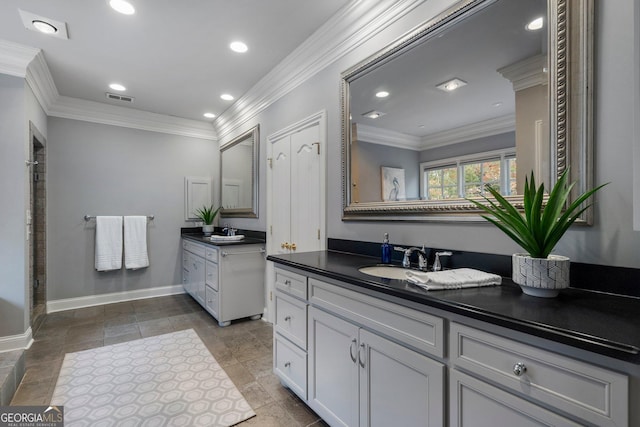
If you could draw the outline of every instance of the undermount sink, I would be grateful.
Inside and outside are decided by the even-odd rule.
[[[382,265],[377,265],[375,266],[371,266],[363,267],[359,268],[359,271],[365,274],[377,277],[391,279],[406,280],[406,273],[407,269],[399,267],[394,266]]]
[[[231,236],[221,235],[212,235],[209,240],[216,242],[216,241],[220,242],[224,242],[237,241],[244,239],[245,235],[235,235]]]

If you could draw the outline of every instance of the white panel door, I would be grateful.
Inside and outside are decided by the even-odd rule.
[[[320,144],[319,124],[313,126],[291,135],[291,240],[296,246],[295,252],[301,252],[316,251],[322,248],[320,239],[321,217],[320,149],[324,149]]]
[[[279,140],[272,144],[272,152],[271,173],[272,177],[271,184],[272,188],[270,193],[272,198],[271,219],[271,232],[269,237],[273,243],[271,246],[272,252],[277,254],[290,252],[281,245],[285,243],[290,243],[291,239],[290,225],[291,223],[291,199],[290,195],[291,191],[291,161],[290,156],[291,148],[290,137],[288,136]]]
[[[358,327],[348,322],[326,313],[314,307],[309,307],[308,335],[309,339],[308,404],[315,411],[331,426],[358,426],[358,370],[357,365]]]
[[[375,427],[400,426],[425,427],[439,427],[444,425],[444,375],[445,369],[444,365],[361,328],[359,336],[360,340],[358,358],[360,369],[360,427]]]

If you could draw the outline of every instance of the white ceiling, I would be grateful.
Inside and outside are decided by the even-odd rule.
[[[42,50],[59,94],[63,96],[118,105],[171,116],[204,121],[203,112],[210,111],[220,116],[233,102],[220,100],[221,93],[230,93],[238,99],[350,0],[172,0],[131,0],[137,12],[129,17],[111,10],[106,0],[1,0],[0,5],[0,39]],[[18,9],[66,23],[69,36],[68,40],[51,37],[26,29],[22,23]],[[113,82],[118,82],[128,87],[124,94],[135,98],[133,105],[107,100],[104,92],[115,92],[107,86]],[[242,40],[250,47],[246,54],[235,53],[227,47],[232,40]]]

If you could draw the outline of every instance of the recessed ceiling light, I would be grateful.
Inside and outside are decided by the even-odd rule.
[[[135,13],[135,9],[133,5],[129,2],[125,0],[109,0],[109,5],[115,10],[120,13],[127,15],[131,15]]]
[[[204,116],[204,117],[208,118],[212,119],[210,118],[214,118],[217,116],[213,113],[207,112],[203,114]]]
[[[467,84],[466,82],[458,78],[454,78],[437,85],[436,87],[441,90],[447,92],[451,92]]]
[[[46,34],[53,34],[57,33],[58,29],[53,25],[47,22],[40,20],[33,20],[32,23],[33,27],[37,29],[39,31]]]
[[[62,39],[69,39],[65,22],[56,20],[30,12],[18,9],[22,23],[26,29],[50,36]]]
[[[240,41],[234,41],[229,45],[230,49],[234,51],[239,53],[243,53],[248,51],[248,46],[244,43]]]
[[[387,113],[385,113],[378,111],[372,110],[361,115],[363,116],[372,119],[376,119],[381,117],[386,114]]]
[[[380,91],[376,93],[376,97],[380,98],[384,98],[389,96],[389,92],[385,91]]]
[[[227,101],[231,101],[235,98],[232,95],[228,94],[223,94],[219,97],[222,99]]]
[[[527,24],[525,27],[527,30],[532,31],[540,30],[544,25],[544,21],[543,17],[538,17]]]
[[[116,83],[113,83],[109,85],[110,88],[117,91],[125,91],[126,89],[126,87],[120,84]]]

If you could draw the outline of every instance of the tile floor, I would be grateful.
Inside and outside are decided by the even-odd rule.
[[[323,426],[327,425],[296,396],[281,384],[272,371],[272,325],[261,320],[234,321],[230,326],[223,328],[190,297],[186,295],[168,296],[106,305],[49,314],[34,336],[35,341],[25,355],[26,373],[11,402],[12,405],[40,405],[49,404],[55,384],[65,353],[78,351],[190,328],[197,332],[207,347],[251,405],[257,416],[238,425],[242,427],[257,426],[264,427]]]

